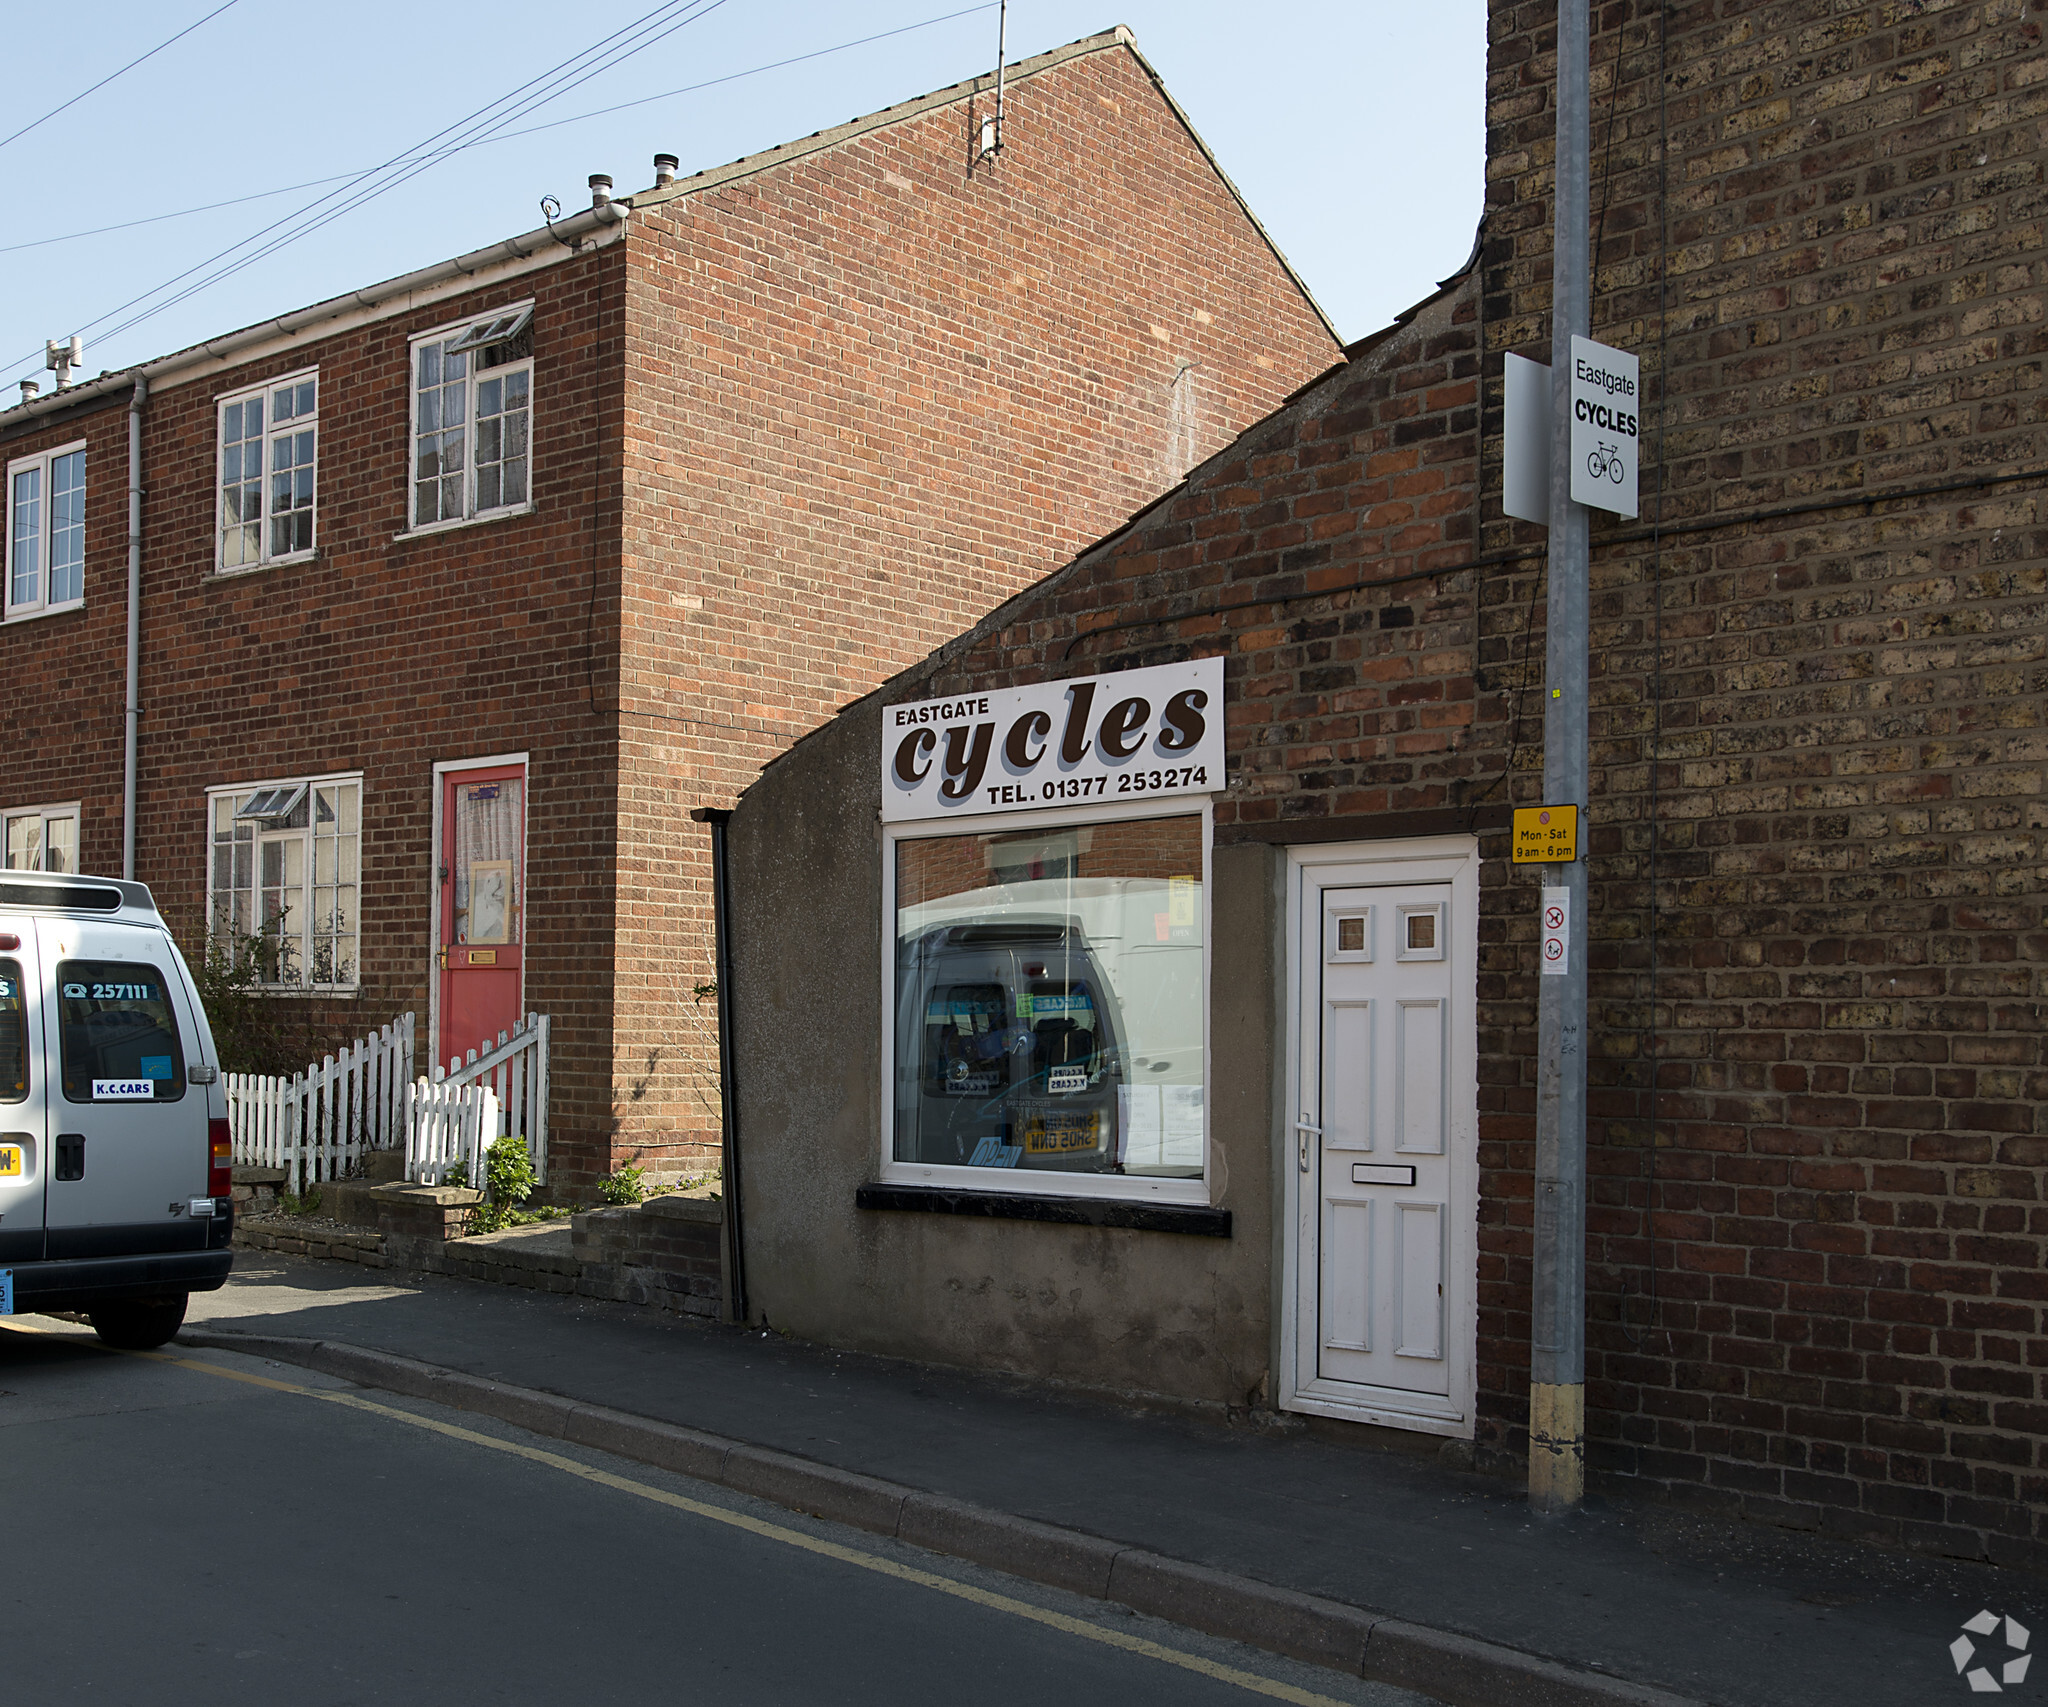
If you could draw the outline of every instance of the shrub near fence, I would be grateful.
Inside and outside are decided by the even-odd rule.
[[[287,1169],[289,1189],[297,1194],[322,1181],[342,1178],[357,1170],[366,1151],[396,1147],[404,1142],[408,1116],[408,1091],[413,1081],[415,1018],[409,1012],[343,1052],[288,1078],[246,1074],[223,1074],[235,1163]]]

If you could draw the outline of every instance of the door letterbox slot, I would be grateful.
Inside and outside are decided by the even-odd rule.
[[[82,1180],[85,1174],[85,1136],[81,1134],[59,1134],[56,1141],[54,1176],[58,1181]]]
[[[1416,1183],[1416,1168],[1413,1164],[1405,1165],[1353,1163],[1351,1170],[1352,1184],[1406,1187],[1414,1187]]]

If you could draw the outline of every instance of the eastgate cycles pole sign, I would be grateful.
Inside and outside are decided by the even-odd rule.
[[[946,818],[1077,803],[1218,792],[1224,786],[1223,660],[1211,659],[884,707],[882,750],[882,816],[885,821]]]
[[[1640,433],[1640,374],[1638,357],[1575,335],[1571,340],[1572,368],[1568,389],[1571,437],[1570,491],[1576,503],[1631,517],[1638,514],[1638,481]]]

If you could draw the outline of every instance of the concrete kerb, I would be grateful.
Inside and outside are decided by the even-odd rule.
[[[1364,1678],[1403,1687],[1457,1707],[1704,1707],[1692,1697],[1583,1671],[1505,1646],[1394,1619],[1351,1606],[703,1432],[340,1342],[191,1328],[178,1335],[180,1344],[269,1358],[404,1396],[419,1398],[647,1464],[1041,1583],[1105,1600],[1207,1633]]]

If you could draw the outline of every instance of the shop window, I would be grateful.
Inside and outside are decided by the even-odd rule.
[[[1205,1169],[1205,820],[1190,814],[895,840],[894,1081],[891,1157],[896,1163],[991,1171],[987,1183],[1020,1190],[1027,1175],[1045,1184],[1088,1176],[1199,1182]]]
[[[249,785],[210,793],[209,934],[217,950],[250,960],[259,983],[281,989],[353,989],[358,981],[360,941],[360,777],[347,777]]]

